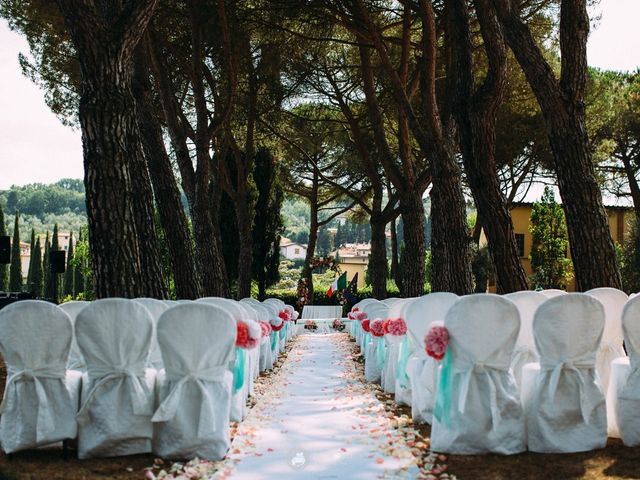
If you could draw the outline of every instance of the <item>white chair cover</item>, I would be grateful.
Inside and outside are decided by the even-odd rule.
[[[628,302],[623,311],[622,323],[626,348],[629,354],[629,358],[619,358],[612,363],[611,380],[607,401],[612,402],[613,420],[625,445],[630,446],[640,446],[640,314],[640,296],[636,296]]]
[[[539,291],[548,298],[552,298],[557,296],[566,294],[567,292],[563,290],[559,289],[547,289]]]
[[[260,354],[259,367],[261,372],[272,369],[274,363],[277,357],[275,357],[271,346],[271,340],[273,333],[268,337],[263,337],[260,346]],[[253,309],[257,316],[258,321],[264,321],[269,323],[270,319],[270,311],[258,302],[254,302],[242,300],[240,303],[246,307]]]
[[[230,446],[229,426],[233,378],[228,366],[233,363],[235,354],[236,322],[226,309],[203,302],[195,302],[190,305],[180,305],[167,310],[161,317],[158,324],[158,339],[166,369],[158,375],[157,392],[159,405],[153,417],[154,427],[153,452],[166,458],[204,458],[212,460],[221,460]]]
[[[384,337],[374,337],[370,333],[367,337],[367,342],[363,345],[363,349],[365,358],[365,379],[367,382],[376,383],[380,382],[382,370],[384,364],[380,364],[377,353],[379,348],[384,348]],[[388,305],[381,303],[377,305],[374,305],[367,309],[368,317],[372,323],[376,319],[386,319],[388,314]]]
[[[520,327],[519,313],[514,303],[500,296],[488,294],[476,294],[463,297],[447,311],[445,323],[450,339],[443,367],[450,361],[450,370],[443,372],[442,384],[438,390],[433,419],[431,447],[434,451],[461,454],[480,454],[485,453],[516,454],[526,450],[524,417],[515,381],[509,368]]]
[[[170,307],[163,301],[151,298],[138,298],[134,300],[148,309],[153,321],[153,333],[147,367],[160,371],[163,367],[163,363],[157,339],[157,322],[161,315]]]
[[[53,304],[37,300],[25,300],[5,307],[0,312],[0,349],[7,368],[7,378],[4,395],[0,408],[0,438],[3,450],[7,453],[33,448],[67,439],[75,438],[77,431],[75,416],[78,404],[81,373],[65,370],[72,340],[72,327],[70,318],[65,312]]]
[[[437,292],[420,297],[411,303],[407,308],[405,320],[407,324],[409,341],[413,352],[407,363],[406,372],[409,379],[409,386],[413,421],[417,423],[431,423],[433,410],[437,388],[437,382],[439,363],[427,355],[425,349],[424,339],[432,324],[437,323],[443,323],[446,315],[450,308],[458,301],[459,297],[453,293]]]
[[[383,299],[382,302],[389,306],[391,308],[395,303],[404,299],[396,297],[388,297],[390,298]]]
[[[605,324],[602,338],[597,352],[596,363],[596,369],[599,377],[603,392],[607,392],[609,381],[609,377],[611,364],[615,359],[626,356],[623,346],[622,313],[624,307],[628,299],[627,294],[617,289],[613,288],[604,287],[590,290],[585,293],[594,297],[602,303],[605,313]]]
[[[597,348],[601,340],[604,324],[604,308],[598,300],[588,294],[570,293],[549,299],[539,307],[534,317],[533,328],[537,350],[540,356],[540,364],[537,375],[533,381],[527,379],[526,368],[523,383],[528,441],[530,451],[549,453],[581,452],[604,447],[607,439],[607,425],[605,399],[599,384],[595,367]]]
[[[75,330],[74,328],[73,333],[72,341],[67,368],[71,370],[82,371],[86,370],[86,366],[83,358],[81,354],[75,338]],[[69,316],[74,327],[75,321],[79,312],[91,302],[86,301],[70,301],[59,305]]]
[[[400,336],[385,334],[385,342],[386,346],[385,355],[384,367],[381,373],[381,385],[384,391],[388,393],[395,393],[397,380],[396,373],[402,343],[407,335]],[[409,304],[416,298],[409,298],[407,299],[396,299],[392,302],[388,312],[388,318],[405,318],[405,312]]]
[[[78,458],[119,456],[151,452],[153,393],[156,372],[152,369],[145,369],[148,360],[153,331],[153,321],[149,312],[144,306],[132,300],[117,298],[95,300],[80,312],[75,324],[77,342],[87,365],[87,371],[83,376],[81,407],[77,415],[79,432],[78,443]]]
[[[231,407],[231,420],[238,422],[243,420],[246,416],[248,412],[247,401],[253,386],[253,363],[255,358],[252,352],[260,353],[255,349],[243,351],[245,357],[243,377],[244,382],[241,388],[234,390]],[[241,303],[230,299],[209,297],[197,301],[202,302],[217,306],[223,309],[229,313],[235,321],[254,322],[253,318],[247,312],[245,308]],[[256,329],[260,329],[259,324],[256,324]],[[234,370],[232,365],[232,372]]]
[[[516,342],[516,346],[511,364],[511,368],[517,385],[520,392],[521,386],[522,370],[525,364],[538,361],[539,357],[536,351],[532,325],[534,315],[538,307],[547,300],[546,296],[539,292],[533,291],[520,291],[504,295],[504,297],[514,302],[519,311],[521,323],[520,327],[520,331]]]

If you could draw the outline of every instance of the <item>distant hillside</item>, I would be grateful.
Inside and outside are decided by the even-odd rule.
[[[38,234],[53,230],[54,224],[58,224],[60,231],[69,231],[78,232],[79,228],[87,223],[84,185],[81,179],[63,179],[53,184],[44,184],[38,183],[21,186],[13,186],[7,190],[0,191],[0,204],[4,211],[7,230],[11,235],[13,231],[13,216],[16,209],[20,214],[20,222],[21,238],[28,238],[32,227]]]

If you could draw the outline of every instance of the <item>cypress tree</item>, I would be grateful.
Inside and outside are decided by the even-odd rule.
[[[9,290],[13,292],[19,292],[22,288],[22,274],[20,252],[19,220],[19,215],[16,211],[15,217],[14,230],[12,243],[10,271],[9,286]]]
[[[53,276],[59,274],[52,274],[50,270],[50,253],[48,259],[47,271],[46,272],[49,277],[48,281],[45,285],[46,293],[46,297],[49,298],[54,299],[58,298],[58,293],[54,289],[54,284],[60,282],[55,282]],[[56,223],[53,230],[49,252],[59,250],[58,229],[58,224]]]
[[[34,248],[32,251],[30,265],[31,273],[31,281],[30,285],[31,293],[36,296],[40,296],[42,289],[43,274],[42,265],[42,253],[41,249],[40,238],[38,237],[35,244]],[[34,268],[31,268],[32,264]]]
[[[84,275],[83,270],[82,259],[74,255],[74,261],[73,263],[75,295],[78,295],[86,292]],[[76,245],[82,245],[84,241],[83,232],[83,228],[80,228],[78,235],[78,240]]]
[[[43,263],[42,267],[43,275],[42,292],[41,297],[47,298],[49,293],[50,273],[50,263],[49,254],[51,246],[49,239],[49,233],[47,230],[46,235],[44,249]]]
[[[69,295],[73,297],[76,295],[76,290],[74,287],[74,277],[73,260],[74,256],[73,239],[73,232],[70,232],[68,248],[67,253],[67,259],[66,268],[64,276],[64,283],[63,292],[65,296]]]
[[[3,264],[0,264],[0,291],[4,291],[7,285],[7,265]],[[6,236],[6,228],[5,224],[4,215],[1,205],[0,206],[0,236]]]
[[[33,253],[35,245],[35,231],[32,227],[29,253],[30,251],[30,258],[27,276],[27,285],[29,289],[30,292],[31,290],[32,277],[33,267]]]

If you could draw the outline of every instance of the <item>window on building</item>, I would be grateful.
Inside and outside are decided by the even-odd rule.
[[[525,235],[523,234],[517,234],[516,232],[515,236],[516,244],[518,255],[520,257],[524,257],[524,239]]]
[[[294,251],[295,254],[299,254],[300,253],[300,249],[299,248],[295,248]]]

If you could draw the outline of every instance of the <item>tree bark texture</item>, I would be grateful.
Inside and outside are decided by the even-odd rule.
[[[371,252],[369,258],[369,262],[367,267],[372,286],[373,296],[380,300],[386,298],[387,294],[387,287],[386,289],[387,277],[386,238],[385,230],[387,222],[378,215],[372,215],[370,218],[371,234]]]
[[[604,286],[621,288],[621,280],[615,258],[615,251],[591,156],[585,120],[585,103],[587,64],[586,50],[589,22],[585,0],[563,0],[561,4],[560,35],[561,59],[561,77],[558,81],[536,44],[527,25],[521,21],[516,0],[492,0],[509,45],[525,74],[540,105],[545,121],[567,223],[568,233],[578,290],[583,291]]]
[[[138,121],[143,144],[161,223],[166,237],[177,297],[181,299],[195,299],[202,297],[202,285],[196,266],[194,250],[187,219],[182,205],[180,192],[177,186],[171,163],[164,144],[161,127],[153,104],[152,91],[144,48],[141,44],[136,55],[136,69],[134,81],[134,91],[137,100],[139,116]]]
[[[404,288],[402,280],[402,276],[400,271],[399,258],[399,247],[397,233],[397,222],[394,218],[390,224],[390,230],[391,238],[390,236],[391,246],[391,276],[394,280],[400,292],[400,293],[404,295]]]
[[[474,90],[473,58],[473,46],[469,24],[469,12],[465,0],[448,0],[446,4],[446,39],[452,52],[452,62],[447,74],[454,77],[453,102],[453,111],[458,127],[461,151],[468,183],[478,211],[478,219],[483,219],[482,227],[487,235],[489,252],[496,268],[497,293],[507,293],[528,289],[528,283],[518,255],[511,216],[500,188],[495,156],[497,110],[503,99],[506,82],[506,47],[497,19],[488,0],[475,0],[476,12],[489,62],[489,69],[481,85]]]
[[[155,9],[156,0],[143,1],[125,8],[118,1],[103,2],[98,6],[70,0],[58,0],[57,3],[68,27],[78,56],[82,77],[79,115],[83,141],[86,197],[91,251],[94,264],[95,290],[97,298],[116,296],[166,298],[167,292],[160,264],[153,215],[151,192],[138,128],[136,107],[132,91],[133,53]]]

